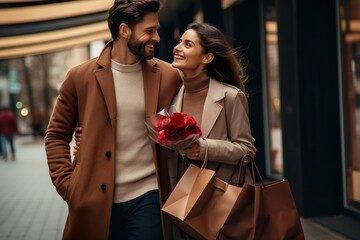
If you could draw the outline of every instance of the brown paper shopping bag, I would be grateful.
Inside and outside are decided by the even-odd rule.
[[[188,234],[196,239],[213,240],[217,239],[220,230],[223,226],[232,210],[241,192],[241,188],[227,183],[216,177],[214,170],[205,169],[207,157],[205,157],[206,160],[201,168],[194,165],[190,165],[176,186],[161,210],[173,221],[173,223]]]
[[[281,180],[268,183],[264,183],[259,171],[253,158],[250,165],[254,182],[254,185],[245,184],[233,210],[220,232],[219,237],[220,240],[255,240],[259,239],[264,240],[304,240],[304,234],[296,206],[291,191],[289,184],[287,180]],[[254,168],[261,181],[261,184],[255,184]]]
[[[203,169],[191,164],[186,171],[163,206],[162,211],[183,221],[188,218],[198,215],[205,203],[211,195],[212,187],[214,179],[215,172],[213,170]]]
[[[215,171],[199,168],[191,164],[185,173],[162,208],[162,211],[180,228],[188,234],[197,239],[204,239],[209,240],[216,239],[220,230],[223,226],[234,206],[236,201],[240,194],[241,188],[227,183],[214,176]]]

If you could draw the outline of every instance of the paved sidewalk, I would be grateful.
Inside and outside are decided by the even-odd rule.
[[[30,136],[28,137],[16,137],[16,160],[5,162],[2,158],[0,161],[0,240],[20,240],[24,239],[29,240],[54,240],[61,239],[63,228],[67,213],[67,205],[57,193],[49,177],[44,146],[44,142],[41,140],[34,142]]]
[[[34,142],[31,137],[16,137],[17,158],[15,162],[0,160],[0,240],[60,240],[67,215],[67,205],[56,192],[49,177],[44,146],[44,142],[41,140]],[[346,240],[347,238],[340,236],[316,223],[310,219],[302,220],[306,240]]]

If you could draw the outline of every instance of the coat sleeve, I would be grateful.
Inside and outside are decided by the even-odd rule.
[[[53,183],[57,191],[62,198],[66,201],[66,196],[69,180],[71,177],[73,171],[71,159],[70,147],[69,143],[71,142],[74,130],[75,127],[78,121],[77,117],[78,115],[77,98],[76,89],[74,85],[74,81],[70,70],[60,89],[58,97],[46,131],[45,140],[45,146],[50,176]]]
[[[222,129],[227,132],[227,140],[213,139],[206,139],[209,147],[209,161],[223,162],[229,164],[237,164],[242,155],[248,155],[255,156],[256,152],[256,148],[254,146],[254,138],[252,137],[248,115],[248,105],[247,98],[242,91],[230,91],[226,93],[224,105],[226,124]]]

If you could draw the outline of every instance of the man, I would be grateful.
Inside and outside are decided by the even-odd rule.
[[[15,160],[15,153],[14,138],[14,134],[18,134],[18,129],[16,117],[9,107],[4,107],[2,111],[0,113],[0,128],[1,142],[1,146],[3,158],[4,158],[6,162],[8,159],[7,142],[9,143],[11,152],[11,157],[14,162]]]
[[[99,57],[88,61],[70,70],[63,83],[46,132],[45,143],[50,174],[52,181],[61,197],[68,203],[69,212],[63,235],[63,239],[167,239],[167,230],[162,234],[160,214],[160,208],[170,193],[169,180],[166,161],[161,159],[154,143],[149,140],[144,122],[146,118],[150,117],[160,110],[168,106],[182,83],[177,71],[167,63],[154,58],[154,45],[160,41],[158,33],[159,24],[158,15],[160,4],[158,0],[117,0],[109,11],[108,23],[113,39],[105,47]],[[72,163],[69,145],[76,125],[82,126],[82,140],[80,149]]]

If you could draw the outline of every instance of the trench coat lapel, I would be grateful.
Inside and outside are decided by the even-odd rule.
[[[99,69],[95,70],[95,75],[99,85],[106,104],[107,109],[112,122],[115,122],[117,109],[116,111],[116,102],[115,89],[112,72],[111,67],[111,54],[112,42],[109,42],[105,47],[101,54],[100,55],[97,64],[100,66]],[[116,125],[112,124],[113,128]]]
[[[145,110],[146,118],[148,118],[155,114],[157,112],[160,83],[160,70],[156,65],[156,60],[152,59],[143,62],[143,82],[144,88],[145,106]]]
[[[181,112],[182,110],[183,95],[184,93],[184,86],[182,86],[179,91],[177,95],[174,99],[172,103],[174,105],[177,112]]]
[[[222,84],[215,80],[211,78],[210,79],[209,84],[209,88],[207,96],[204,104],[202,118],[201,126],[202,132],[202,137],[208,137],[208,136],[223,108],[221,104],[218,103],[218,101],[224,98],[224,94]]]
[[[202,133],[202,137],[208,137],[209,134],[221,112],[223,108],[221,104],[218,103],[218,101],[224,98],[224,94],[222,84],[215,80],[210,77],[209,84],[209,88],[207,96],[204,105],[202,117],[201,127]],[[184,86],[182,86],[178,93],[177,97],[173,101],[173,105],[175,105],[176,111],[182,111],[182,106],[184,90]]]

